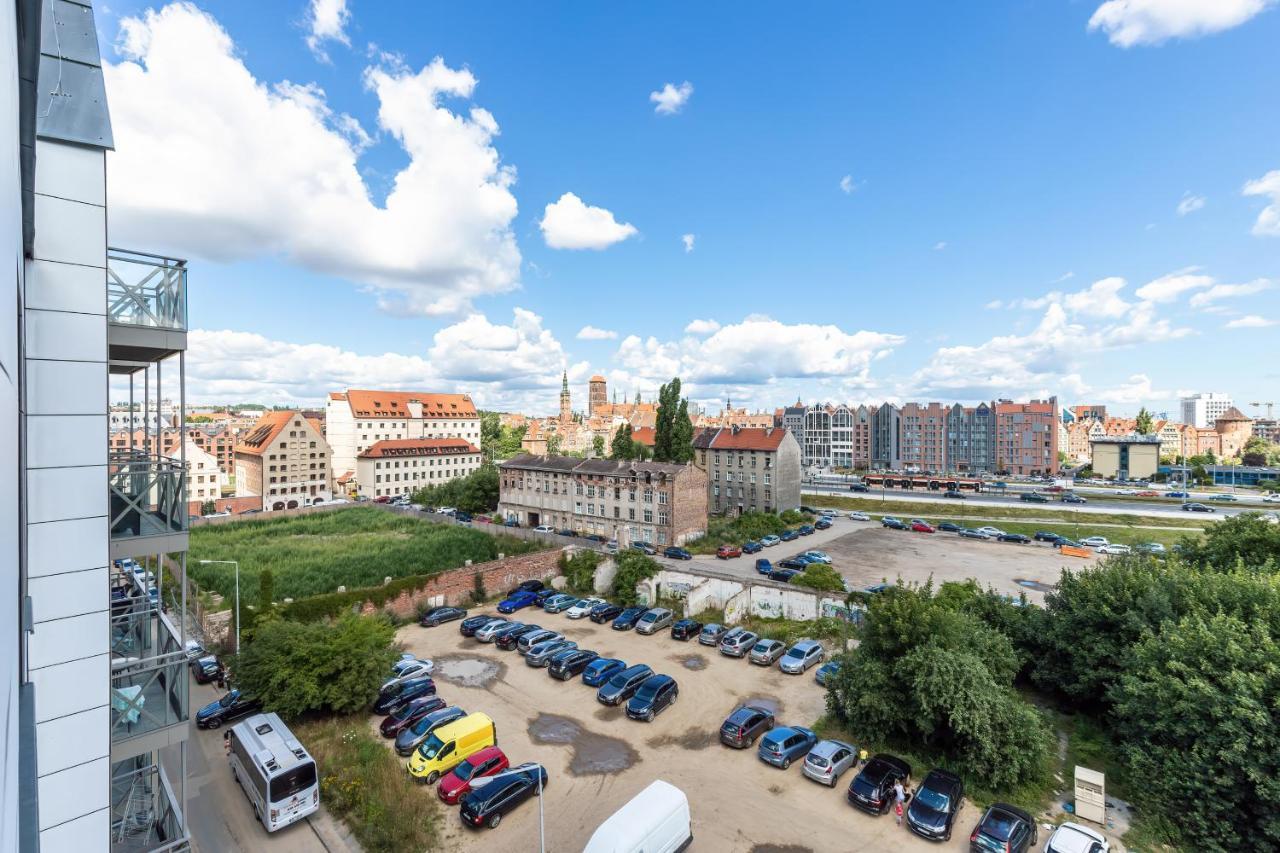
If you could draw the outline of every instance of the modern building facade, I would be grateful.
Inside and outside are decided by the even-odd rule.
[[[1116,437],[1108,436],[1097,438],[1092,441],[1092,470],[1096,476],[1123,480],[1148,479],[1159,470],[1160,438],[1154,435],[1129,435]]]
[[[1034,400],[1024,403],[1001,400],[995,404],[996,426],[995,460],[997,472],[1021,475],[1050,475],[1058,472],[1058,410],[1056,398],[1052,397],[1047,400]]]
[[[325,436],[333,452],[332,467],[335,477],[343,477],[349,472],[355,479],[357,457],[379,441],[434,438],[456,438],[465,440],[478,447],[481,443],[479,415],[470,397],[464,394],[441,394],[421,392],[350,389],[329,394],[325,412]]]
[[[372,499],[408,495],[425,487],[439,485],[467,476],[479,469],[482,463],[481,451],[465,439],[448,438],[444,439],[405,439],[380,441],[360,454],[357,460],[358,495]]]
[[[707,508],[710,513],[733,516],[756,511],[772,513],[797,508],[800,504],[801,476],[801,452],[798,444],[788,431],[779,427],[763,428],[735,428],[702,429],[694,438],[694,464],[707,474]]]
[[[957,403],[947,411],[947,425],[946,470],[962,473],[994,472],[995,418],[993,407],[983,402],[975,407],[965,407]]]
[[[330,448],[317,423],[294,411],[273,411],[265,414],[236,447],[236,496],[241,497],[261,497],[263,511],[277,511],[311,505],[333,498],[334,479]]]
[[[948,470],[946,451],[947,447],[947,430],[948,412],[940,403],[906,403],[900,409],[899,454],[903,470],[922,473],[942,473]]]
[[[898,407],[888,402],[877,406],[871,418],[871,467],[886,470],[899,470],[902,464],[899,447],[900,423],[900,411]]]
[[[1181,419],[1183,423],[1202,429],[1212,428],[1220,417],[1233,407],[1233,402],[1230,396],[1224,393],[1210,392],[1201,392],[1180,399]]]

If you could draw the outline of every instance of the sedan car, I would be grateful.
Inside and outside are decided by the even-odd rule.
[[[570,594],[562,593],[550,596],[542,605],[545,612],[554,614],[566,611],[571,607],[577,604],[579,600],[578,597]]]
[[[794,529],[787,529],[780,534],[779,539],[785,542],[794,541],[799,538],[800,534]]]
[[[858,757],[858,749],[852,745],[838,740],[824,740],[817,743],[808,753],[802,766],[802,772],[806,777],[835,788],[839,777],[844,771],[855,765]]]
[[[758,573],[764,575],[768,575],[773,569],[773,565],[770,560],[763,558],[755,560],[755,568]]]
[[[757,541],[748,541],[743,543],[742,550],[744,554],[754,554],[762,551],[763,545]]]
[[[415,699],[396,708],[380,723],[379,730],[384,737],[395,738],[403,731],[409,728],[426,716],[445,707],[445,702],[440,696],[432,695]]]
[[[1043,853],[1109,853],[1110,849],[1109,841],[1097,831],[1072,822],[1066,822],[1059,825],[1046,844]]]
[[[577,649],[577,643],[560,638],[545,641],[531,647],[525,657],[527,665],[537,668],[544,668],[549,666],[552,657],[561,652]]]
[[[595,607],[605,603],[602,599],[596,598],[585,598],[579,600],[565,611],[565,615],[570,619],[579,619],[587,617]]]
[[[745,631],[735,634],[731,630],[721,640],[719,647],[720,653],[727,656],[741,658],[747,655],[760,638],[755,632]]]
[[[1189,512],[1196,512],[1213,513],[1217,511],[1214,508],[1202,503],[1194,502],[1186,502],[1181,505],[1181,510]]]
[[[1057,533],[1045,531],[1038,531],[1033,534],[1033,539],[1038,542],[1045,542],[1052,543],[1057,541],[1061,537]]]
[[[748,658],[751,663],[759,664],[765,666],[771,666],[783,655],[786,650],[785,644],[780,641],[771,639],[761,639],[753,645],[749,653]]]
[[[1096,549],[1096,553],[1107,555],[1126,555],[1131,553],[1130,547],[1126,545],[1115,543],[1101,546]]]
[[[1239,500],[1236,495],[1227,493],[1222,493],[1211,496],[1210,500],[1225,502],[1235,502]]]
[[[520,609],[538,604],[538,593],[526,590],[517,592],[499,603],[497,609],[499,613],[510,614]]]
[[[615,675],[628,667],[624,660],[613,658],[596,658],[588,663],[582,671],[582,681],[585,685],[598,688]]]
[[[961,809],[964,795],[963,781],[955,774],[939,769],[934,769],[929,772],[916,790],[906,811],[906,822],[910,830],[920,836],[930,840],[950,841],[955,820]]]
[[[399,756],[408,757],[437,729],[463,718],[468,714],[465,710],[456,706],[441,708],[426,715],[398,734],[395,741],[395,750]]]
[[[650,635],[670,626],[673,622],[674,615],[671,610],[664,608],[652,608],[642,613],[634,628],[638,634]]]
[[[913,519],[910,524],[910,529],[915,532],[927,533],[931,533],[935,532],[936,528],[925,521],[920,519]]]
[[[773,712],[761,707],[744,705],[735,709],[722,724],[719,735],[721,743],[731,747],[740,749],[753,745],[761,735],[775,728],[775,720]]]
[[[822,662],[824,655],[823,647],[818,642],[810,640],[802,640],[795,643],[782,657],[779,661],[779,667],[784,673],[793,674],[802,674],[811,667]]]
[[[498,774],[507,769],[510,763],[502,750],[495,745],[483,749],[465,759],[442,777],[437,787],[437,792],[441,801],[448,805],[454,805],[466,794],[472,790],[473,781]]]
[[[641,607],[628,607],[618,614],[616,618],[612,621],[611,626],[614,630],[623,631],[630,630],[635,627],[642,615],[646,612],[647,608]]]
[[[954,522],[946,521],[937,524],[937,530],[945,532],[950,532],[957,533],[964,528]]]
[[[604,602],[592,610],[589,615],[591,621],[598,624],[603,624],[606,622],[611,622],[623,612],[624,608],[619,605],[607,602]]]
[[[545,585],[541,580],[531,579],[522,582],[507,592],[505,597],[509,597],[519,592],[524,591],[537,592],[545,589]]]
[[[389,715],[398,706],[409,702],[414,699],[436,694],[436,687],[430,676],[403,681],[396,681],[381,690],[373,705],[372,712],[379,715]]]
[[[517,628],[501,632],[497,636],[494,641],[494,645],[503,650],[509,651],[518,647],[519,640],[525,636],[546,630],[535,624],[527,624]]]
[[[825,530],[831,528],[832,524],[831,520],[827,517],[824,517],[817,520],[814,524],[814,528],[817,530]]]
[[[460,622],[459,631],[463,637],[473,637],[476,631],[481,627],[491,621],[502,618],[489,614],[482,614],[464,619]]]
[[[515,630],[515,627],[522,627],[524,623],[502,619],[493,619],[475,631],[474,637],[477,641],[486,643],[493,642],[496,637],[501,632],[508,630]]]
[[[424,613],[419,620],[419,624],[423,627],[434,627],[447,622],[467,618],[467,609],[456,607],[443,606],[433,608]]]
[[[654,674],[652,669],[648,665],[642,664],[635,664],[613,675],[597,692],[597,700],[601,703],[607,705],[618,705],[630,699],[639,688],[644,681]]]
[[[197,727],[203,729],[215,729],[224,724],[261,711],[263,706],[260,700],[246,696],[239,690],[233,689],[215,701],[201,708],[196,714]]]
[[[817,742],[816,734],[808,728],[797,726],[780,726],[771,730],[761,738],[757,751],[758,757],[765,762],[784,769],[788,769],[792,762],[805,756]]]
[[[970,849],[974,851],[1000,851],[1004,853],[1028,853],[1038,840],[1038,828],[1034,819],[1023,809],[1004,803],[996,802],[987,809],[970,836]]]
[[[494,829],[499,825],[504,815],[531,797],[537,796],[539,789],[547,786],[548,774],[542,766],[535,763],[527,763],[497,774],[472,781],[472,790],[461,797],[460,818],[465,825],[477,827],[484,826]]]
[[[770,534],[764,536],[759,540],[761,545],[764,547],[772,547],[777,545],[781,540],[779,536]]]
[[[979,529],[964,528],[958,532],[959,537],[983,540],[989,540],[991,536]]]
[[[885,754],[878,754],[868,761],[850,784],[846,796],[849,803],[865,811],[878,815],[886,813],[894,801],[893,788],[895,782],[907,782],[911,772],[909,764],[896,756]]]
[[[721,639],[729,629],[725,626],[714,623],[710,623],[703,626],[700,631],[698,636],[698,640],[700,644],[708,646],[714,646],[718,645]]]
[[[813,562],[829,565],[832,563],[831,557],[825,552],[818,550],[805,551],[802,556]]]
[[[1032,541],[1028,536],[1018,533],[1004,533],[997,537],[998,541],[1009,542],[1017,544],[1028,544]]]
[[[1064,494],[1062,498],[1062,503],[1073,504],[1087,504],[1087,499],[1081,496],[1073,494]]]
[[[678,696],[678,684],[670,675],[656,674],[646,679],[627,703],[625,714],[631,719],[652,722],[656,715],[674,703]]]
[[[672,624],[670,632],[671,639],[682,641],[686,641],[693,638],[699,634],[703,626],[699,621],[692,619],[682,619]]]
[[[1088,547],[1096,548],[1110,544],[1107,538],[1100,536],[1090,536],[1079,541],[1081,545]]]
[[[724,544],[717,548],[716,557],[722,559],[736,558],[742,556],[742,551],[741,546]]]
[[[965,500],[967,497],[963,492],[956,490],[948,490],[943,493],[944,498]]]
[[[867,513],[860,511],[852,511],[847,514],[848,519],[859,521],[871,521],[870,517]]]
[[[815,681],[821,686],[826,686],[831,678],[837,673],[840,667],[840,663],[837,659],[825,663],[818,667],[815,673]]]

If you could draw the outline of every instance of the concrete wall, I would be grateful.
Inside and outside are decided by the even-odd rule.
[[[724,609],[726,623],[733,624],[750,615],[766,618],[781,618],[803,621],[811,621],[833,613],[832,608],[845,609],[844,597],[805,589],[762,579],[733,580],[678,571],[662,570],[653,578],[639,584],[642,600],[649,604],[664,596],[672,596],[684,599],[683,616],[693,616],[707,609]]]

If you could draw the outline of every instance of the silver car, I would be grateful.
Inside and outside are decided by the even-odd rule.
[[[757,634],[737,628],[733,629],[740,632],[735,635],[732,630],[721,639],[719,649],[722,655],[743,658],[759,639]]]
[[[778,660],[786,650],[785,644],[780,641],[771,639],[760,639],[751,649],[749,655],[749,662],[766,666],[770,666]]]
[[[514,623],[504,619],[495,619],[476,630],[474,636],[477,641],[488,643],[493,642],[498,632],[508,628]]]
[[[532,647],[542,642],[555,639],[563,639],[563,635],[547,629],[533,632],[520,637],[517,643],[517,650],[519,654],[526,655]]]
[[[824,656],[823,647],[815,641],[809,640],[801,640],[794,644],[779,661],[779,666],[782,671],[789,674],[802,674],[810,667],[821,662]]]
[[[525,656],[526,663],[533,667],[544,668],[549,665],[551,657],[560,652],[577,648],[577,643],[561,639],[553,639],[538,644],[532,647]]]
[[[822,740],[815,745],[806,756],[802,769],[803,774],[807,777],[834,788],[841,773],[853,766],[857,762],[858,751],[853,745],[837,740]]]
[[[652,608],[641,615],[635,626],[636,633],[649,635],[670,626],[673,620],[673,614],[671,610],[663,608]]]

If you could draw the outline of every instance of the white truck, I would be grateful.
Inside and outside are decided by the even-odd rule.
[[[686,849],[692,842],[690,811],[687,797],[680,789],[662,780],[656,780],[639,793],[599,826],[584,849],[584,853],[677,853]]]

